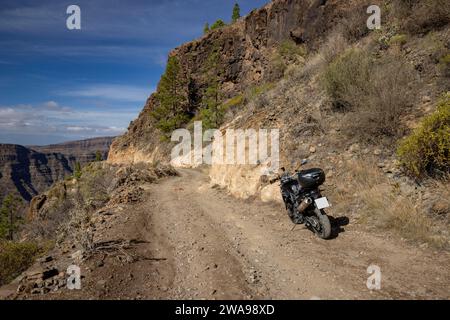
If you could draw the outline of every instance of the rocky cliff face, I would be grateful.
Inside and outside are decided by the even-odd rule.
[[[106,158],[112,138],[100,138],[83,141],[77,141],[54,145],[37,147],[26,147],[18,145],[4,144],[0,144],[0,200],[7,194],[12,192],[17,193],[26,201],[30,201],[32,197],[44,191],[55,182],[63,178],[68,175],[72,174],[75,163],[78,162],[83,165],[93,161],[97,150],[101,152],[104,160]]]
[[[252,11],[249,15],[233,24],[211,32],[201,38],[182,45],[171,52],[170,56],[176,56],[180,63],[186,86],[185,90],[189,101],[188,108],[195,113],[208,83],[204,70],[212,54],[217,54],[219,67],[216,71],[220,84],[220,90],[225,99],[234,97],[249,88],[265,82],[273,81],[275,77],[272,61],[277,46],[287,40],[303,45],[308,50],[313,50],[320,44],[327,35],[327,31],[333,28],[338,20],[342,20],[353,12],[356,6],[363,6],[361,1],[313,0],[277,0],[271,2],[263,8]],[[113,142],[109,157],[109,161],[113,163],[125,163],[145,161],[149,162],[162,159],[167,155],[166,145],[160,143],[159,134],[155,128],[150,112],[158,102],[153,94],[147,101],[142,112],[136,120],[131,123],[127,133]],[[365,21],[361,21],[361,25],[365,25]]]
[[[13,191],[17,191],[24,200],[29,201],[35,195],[44,190],[56,181],[71,173],[72,170],[66,157],[61,154],[54,153],[52,154],[46,154],[40,153],[19,145],[0,145],[0,178],[2,187],[0,196],[3,198],[6,194]]]

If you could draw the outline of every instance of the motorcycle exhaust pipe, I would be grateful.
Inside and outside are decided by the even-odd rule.
[[[298,207],[298,209],[299,213],[305,212],[304,211],[312,204],[313,200],[310,198],[305,198],[307,199],[304,199]]]

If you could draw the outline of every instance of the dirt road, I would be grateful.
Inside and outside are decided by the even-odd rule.
[[[60,290],[41,296],[26,296],[22,298],[45,299],[228,299],[418,299],[450,299],[450,258],[448,253],[413,247],[398,239],[366,232],[361,226],[350,223],[344,226],[339,226],[344,219],[329,211],[334,217],[335,238],[327,241],[320,239],[301,225],[294,228],[281,205],[265,204],[256,200],[239,200],[230,196],[225,191],[210,187],[207,174],[194,170],[181,170],[179,177],[164,178],[156,184],[146,184],[142,186],[145,200],[140,203],[117,208],[102,219],[96,227],[97,236],[107,240],[122,239],[134,239],[137,243],[129,253],[139,258],[126,261],[111,256],[98,254],[82,264],[83,286],[81,291]],[[381,268],[381,290],[368,290],[366,283],[369,275],[366,270],[371,264]]]
[[[150,197],[144,205],[148,210],[149,227],[148,241],[152,243],[152,250],[165,255],[167,259],[159,264],[159,279],[164,279],[163,289],[169,298],[214,298],[227,299],[242,298],[311,299],[418,298],[450,298],[450,259],[447,253],[439,254],[411,247],[399,241],[388,240],[362,231],[351,223],[342,227],[336,225],[342,218],[336,217],[335,226],[341,230],[333,240],[325,241],[316,237],[302,226],[293,228],[282,206],[265,204],[255,201],[242,201],[226,195],[225,191],[211,188],[206,175],[196,170],[183,170],[180,177],[166,179],[148,190]],[[382,277],[381,290],[369,291],[366,284],[369,275],[367,269],[369,265],[378,265],[381,269]]]

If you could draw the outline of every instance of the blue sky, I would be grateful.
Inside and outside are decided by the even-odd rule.
[[[98,136],[118,135],[125,131],[130,121],[136,118],[147,98],[154,90],[164,69],[167,53],[174,47],[201,36],[204,22],[212,23],[219,18],[229,22],[235,0],[46,0],[0,0],[0,143],[11,143],[27,145],[41,145]],[[66,9],[71,3],[81,7],[81,30],[68,30],[66,26]],[[240,0],[242,16],[265,4],[269,0]]]

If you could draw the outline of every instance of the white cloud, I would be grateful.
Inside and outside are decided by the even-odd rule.
[[[64,96],[80,97],[89,98],[99,98],[109,100],[121,101],[136,102],[145,103],[148,97],[154,90],[154,88],[139,87],[123,85],[107,84],[97,84],[88,86],[78,89],[72,91],[58,92],[59,95]]]
[[[126,130],[126,128],[119,128],[114,126],[110,127],[94,126],[69,126],[65,128],[68,130],[66,131],[88,134],[96,133],[103,134],[110,134],[115,135],[124,133]]]
[[[57,102],[53,101],[47,101],[49,102],[45,102],[44,105],[45,106],[49,108],[58,108],[59,106],[59,104]]]
[[[60,141],[76,139],[81,139],[99,136],[116,136],[124,133],[130,121],[136,117],[137,112],[132,112],[112,111],[109,109],[100,110],[96,109],[90,110],[74,110],[68,107],[62,107],[57,101],[48,101],[41,104],[35,105],[0,106],[0,144],[10,137],[19,135],[27,136],[30,142],[36,143],[36,137],[41,136],[45,136],[48,138],[56,138]],[[48,142],[43,140],[41,144],[45,144]]]

